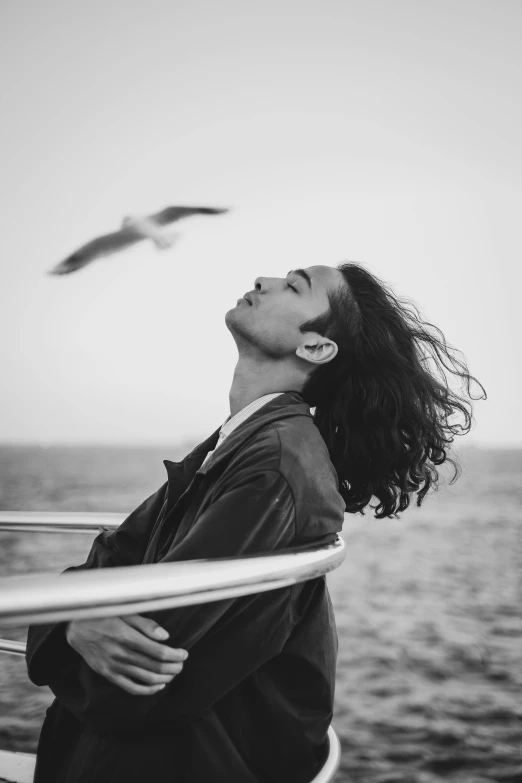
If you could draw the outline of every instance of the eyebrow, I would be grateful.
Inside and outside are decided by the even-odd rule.
[[[289,271],[288,274],[293,273],[294,273],[302,277],[306,282],[310,290],[312,289],[312,282],[310,277],[307,272],[303,269],[302,268],[298,268]]]

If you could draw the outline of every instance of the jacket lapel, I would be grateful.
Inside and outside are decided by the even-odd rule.
[[[214,448],[218,440],[220,427],[218,427],[212,435],[200,444],[195,447],[192,452],[188,455],[180,462],[174,462],[167,459],[162,460],[167,472],[168,482],[167,504],[166,509],[167,512],[176,505],[192,482],[196,472],[205,458],[208,452]]]
[[[181,462],[176,463],[169,460],[163,460],[168,476],[167,500],[164,513],[158,524],[151,546],[152,562],[156,562],[168,551],[175,536],[184,536],[192,524],[190,519],[184,520],[185,514],[193,498],[207,475],[213,481],[224,471],[228,462],[257,431],[268,424],[292,416],[305,416],[313,418],[308,405],[297,392],[285,392],[262,406],[231,432],[203,466],[202,464],[209,451],[214,449],[218,440],[220,427],[208,438],[200,444]]]
[[[260,429],[270,423],[293,416],[306,416],[313,419],[309,406],[303,399],[299,393],[293,391],[284,393],[269,401],[251,415],[228,435],[216,451],[212,454],[204,465],[200,464],[196,470],[197,474],[207,474],[218,468],[222,470],[233,455]]]

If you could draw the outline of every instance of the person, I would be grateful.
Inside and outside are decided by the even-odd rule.
[[[446,344],[443,335],[360,264],[343,263],[335,267],[320,265],[290,271],[284,278],[258,277],[253,290],[224,315],[239,351],[229,396],[230,413],[223,425],[178,463],[164,460],[168,480],[127,517],[117,530],[97,535],[86,562],[66,571],[207,558],[246,556],[290,549],[300,551],[336,540],[346,515],[371,509],[377,518],[392,517],[405,510],[415,494],[419,505],[438,481],[437,467],[448,459],[459,473],[450,449],[454,436],[468,431],[472,421],[473,379],[460,355]],[[245,597],[127,616],[30,626],[26,659],[30,679],[37,685],[48,685],[56,697],[45,715],[37,750],[36,783],[130,783],[147,780],[157,783],[308,783],[322,766],[328,751],[327,730],[332,719],[338,638],[325,576],[296,585]],[[449,380],[462,382],[457,391]]]

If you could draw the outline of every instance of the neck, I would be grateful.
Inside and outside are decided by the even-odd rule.
[[[299,372],[286,366],[271,363],[267,364],[254,361],[248,357],[240,357],[234,371],[233,379],[229,394],[230,415],[233,416],[256,399],[267,394],[291,391],[300,392],[304,385],[305,380]]]

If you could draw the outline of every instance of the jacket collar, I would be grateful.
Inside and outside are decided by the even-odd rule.
[[[201,464],[208,452],[216,447],[219,436],[221,424],[206,440],[199,444],[180,462],[176,462],[166,459],[162,460],[166,469],[168,478],[169,496],[172,497],[175,493],[179,493],[183,492],[192,480],[197,469]]]
[[[224,440],[219,447],[196,472],[205,475],[228,459],[251,437],[260,429],[275,421],[294,416],[306,416],[313,419],[309,406],[298,392],[292,391],[280,394],[262,406],[234,429]],[[201,460],[205,459],[206,454],[216,445],[219,429],[200,446],[206,448],[200,452]]]

